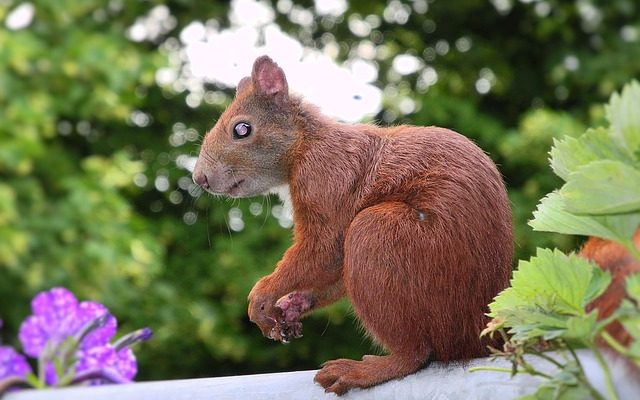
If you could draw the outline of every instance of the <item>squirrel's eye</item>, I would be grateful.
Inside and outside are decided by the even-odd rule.
[[[235,126],[233,130],[233,135],[234,139],[242,139],[247,137],[251,134],[252,130],[251,125],[245,122],[240,122],[235,125]]]

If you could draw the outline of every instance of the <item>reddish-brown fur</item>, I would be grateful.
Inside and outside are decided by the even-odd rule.
[[[322,116],[314,107],[289,94],[283,71],[266,56],[255,61],[252,77],[241,80],[235,99],[205,138],[193,176],[195,181],[211,192],[243,197],[259,194],[285,183],[289,185],[294,215],[294,244],[287,250],[273,273],[260,280],[249,294],[249,315],[267,337],[285,341],[300,334],[298,317],[307,311],[327,305],[346,295],[367,333],[388,352],[387,356],[367,356],[361,361],[339,359],[325,363],[315,378],[326,390],[341,394],[354,387],[367,387],[415,372],[431,359],[448,360],[466,359],[487,354],[479,334],[486,324],[487,305],[508,283],[512,258],[512,234],[511,215],[502,178],[490,158],[470,140],[446,128],[401,126],[391,128],[341,124]],[[238,120],[252,124],[252,136],[237,141],[231,135]]]
[[[599,297],[589,305],[589,309],[598,309],[598,315],[600,319],[610,316],[619,306],[621,302],[626,295],[625,286],[625,281],[628,276],[633,273],[640,272],[640,263],[620,244],[607,240],[591,237],[585,244],[581,250],[580,255],[595,262],[603,269],[610,272],[612,276],[612,282],[604,294]],[[620,323],[614,322],[607,327],[607,330],[617,341],[626,346],[630,344],[632,338],[624,329]],[[634,234],[634,242],[640,250],[640,229]]]

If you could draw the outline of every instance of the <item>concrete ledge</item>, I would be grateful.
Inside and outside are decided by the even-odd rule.
[[[293,372],[225,377],[133,383],[126,385],[112,385],[41,390],[25,390],[7,394],[3,400],[158,400],[197,400],[204,399],[229,400],[242,399],[269,400],[273,399],[292,400],[337,399],[334,394],[325,394],[321,387],[313,383],[314,371]],[[492,362],[487,359],[475,359],[465,365],[432,363],[429,367],[403,379],[393,381],[365,390],[354,390],[340,398],[347,400],[445,399],[476,400],[510,399],[532,393],[540,383],[539,379],[524,375],[519,375],[512,379],[505,373],[483,371],[471,373],[467,369],[477,366],[509,367],[508,363],[502,361]],[[614,361],[613,366],[615,385],[621,400],[640,399],[640,381],[629,376],[630,372]],[[601,393],[605,394],[602,372],[589,352],[581,352],[580,357],[590,379]],[[535,362],[542,367],[543,363]]]

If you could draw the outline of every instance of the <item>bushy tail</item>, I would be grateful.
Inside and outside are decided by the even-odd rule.
[[[625,285],[626,278],[633,273],[640,272],[640,262],[637,260],[621,245],[611,241],[593,237],[588,240],[580,251],[580,255],[595,262],[603,269],[610,272],[612,276],[612,283],[606,291],[589,305],[589,309],[598,309],[600,319],[605,318],[612,314],[619,306],[621,302],[626,296]],[[629,345],[632,338],[625,330],[620,323],[614,322],[607,327],[607,331],[611,335],[620,343],[626,346]],[[634,241],[637,247],[640,248],[640,228],[634,236]]]

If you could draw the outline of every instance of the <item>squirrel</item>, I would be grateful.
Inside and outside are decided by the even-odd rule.
[[[359,321],[370,337],[386,351],[384,356],[365,355],[362,360],[338,359],[324,363],[314,378],[325,390],[340,395],[353,388],[364,388],[411,374],[434,360],[463,360],[489,354],[480,333],[488,320],[485,314],[493,297],[507,287],[512,268],[513,247],[512,216],[503,179],[493,161],[471,140],[449,129],[437,127],[398,126],[385,128],[369,124],[342,124],[331,119],[298,96],[290,94],[284,71],[266,55],[255,59],[251,75],[240,80],[235,97],[205,137],[193,173],[193,181],[211,194],[223,194],[234,198],[288,192],[294,212],[293,242],[271,274],[259,280],[249,294],[248,315],[267,338],[286,342],[301,335],[301,316],[347,296]]]

